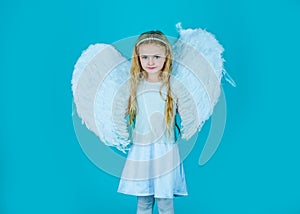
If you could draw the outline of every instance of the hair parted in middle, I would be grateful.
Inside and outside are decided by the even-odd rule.
[[[142,33],[137,40],[133,49],[132,58],[132,64],[130,72],[130,96],[128,106],[129,116],[130,116],[129,120],[129,124],[133,124],[137,113],[137,103],[136,98],[137,92],[137,88],[138,82],[146,78],[146,71],[143,70],[139,57],[139,46],[146,44],[153,44],[158,45],[164,48],[166,56],[164,64],[160,76],[162,83],[160,90],[160,96],[164,99],[161,92],[162,88],[166,85],[167,92],[165,102],[166,100],[165,117],[166,126],[169,133],[173,129],[174,123],[174,108],[172,95],[170,83],[170,78],[172,70],[172,61],[173,55],[171,46],[166,36],[160,31],[147,31],[149,32]]]

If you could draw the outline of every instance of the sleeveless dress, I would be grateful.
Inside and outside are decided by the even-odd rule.
[[[177,144],[175,142],[174,131],[168,132],[165,122],[165,106],[166,88],[162,88],[162,96],[159,92],[162,82],[149,82],[142,79],[137,88],[137,112],[135,126],[132,135],[133,143],[128,153],[128,156],[123,170],[118,189],[118,192],[131,195],[140,196],[146,196],[153,195],[157,198],[172,198],[175,196],[187,196],[187,191],[184,170],[181,162]]]

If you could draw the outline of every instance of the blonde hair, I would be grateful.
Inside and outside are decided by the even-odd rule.
[[[137,87],[138,83],[146,77],[146,72],[142,68],[139,57],[139,47],[144,44],[153,44],[158,45],[164,47],[166,53],[166,57],[162,71],[160,75],[162,82],[160,89],[160,96],[164,99],[161,92],[162,88],[166,85],[167,91],[166,97],[165,120],[169,135],[171,130],[172,130],[174,126],[173,99],[171,95],[170,77],[172,70],[172,49],[170,44],[168,40],[164,34],[160,31],[150,31],[144,33],[140,35],[135,44],[132,55],[132,64],[130,74],[130,96],[128,105],[129,115],[129,124],[133,124],[137,113],[137,106],[136,101]]]

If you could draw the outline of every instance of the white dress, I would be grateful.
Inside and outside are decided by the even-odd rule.
[[[166,91],[165,86],[162,90],[163,98],[159,93],[161,82],[149,82],[144,80],[139,83],[137,90],[137,106],[138,110],[133,134],[133,144],[129,152],[122,174],[118,189],[118,192],[131,195],[140,196],[144,196],[153,195],[157,198],[172,198],[175,196],[183,196],[187,195],[186,183],[183,166],[181,162],[177,144],[175,143],[174,132],[168,133],[165,123],[165,99],[164,101]]]

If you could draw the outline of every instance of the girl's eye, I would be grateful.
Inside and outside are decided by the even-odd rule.
[[[159,59],[161,57],[159,56],[154,56],[155,59]]]
[[[141,58],[145,60],[146,58],[147,60],[147,56],[142,56]]]

